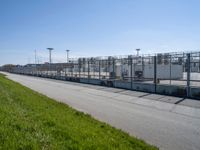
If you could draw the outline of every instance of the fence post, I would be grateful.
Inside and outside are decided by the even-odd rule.
[[[50,76],[51,64],[49,61],[49,66],[48,70],[49,68],[48,73],[48,78]]]
[[[90,68],[89,65],[90,67],[89,61],[88,59],[88,83],[89,81],[90,69]]]
[[[65,70],[64,75],[65,73],[64,77],[65,75],[64,79],[66,80],[66,73],[67,69],[66,71],[68,64],[69,63],[65,63],[64,66],[64,72]],[[65,66],[65,64],[66,64],[66,65]]]
[[[115,58],[113,58],[113,74],[112,78],[115,79],[116,78],[115,65]]]
[[[63,75],[64,69],[64,64],[62,62],[61,68],[60,79],[64,80],[63,79]]]
[[[199,74],[200,72],[200,51],[199,53]]]
[[[74,62],[70,63],[72,64],[71,67],[71,77],[74,77],[73,71],[74,67]]]
[[[188,53],[187,56],[187,65],[186,63],[187,67],[187,97],[190,97],[190,70],[191,72],[190,63],[190,53]]]
[[[78,63],[79,73],[79,79],[81,76],[80,77],[81,70],[81,61],[79,59]]]
[[[143,54],[142,59],[142,76],[144,79],[145,66],[145,56]]]
[[[100,61],[102,60],[99,60],[99,79],[101,79],[101,62]]]
[[[154,81],[155,91],[154,91],[156,94],[157,90],[157,56],[154,56]]]
[[[172,72],[172,57],[170,53],[170,84],[171,86],[171,82]]]
[[[130,57],[130,61],[131,71],[131,89],[133,89],[133,59],[134,58]]]

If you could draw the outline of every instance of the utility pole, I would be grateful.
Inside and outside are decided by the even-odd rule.
[[[69,51],[71,50],[66,50],[67,54],[67,64],[69,61]]]
[[[37,63],[37,53],[35,49],[35,66]]]
[[[37,75],[37,58],[36,49],[35,51],[35,71]]]

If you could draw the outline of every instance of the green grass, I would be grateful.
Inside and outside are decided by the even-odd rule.
[[[130,136],[122,131],[114,128],[104,123],[100,122],[85,114],[77,111],[66,105],[55,101],[45,96],[31,90],[19,84],[8,79],[4,76],[0,74],[0,149],[21,149],[25,150],[34,149],[56,149],[60,150],[64,149],[71,150],[90,150],[101,149],[106,150],[110,149],[117,150],[115,149],[127,150],[131,149],[138,150],[153,150],[157,148],[147,144],[143,141]]]

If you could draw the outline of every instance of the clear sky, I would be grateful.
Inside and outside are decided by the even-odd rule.
[[[184,51],[199,50],[200,46],[200,0],[0,0],[0,65],[8,63],[21,64],[34,63],[34,50],[36,49],[38,58],[40,62],[48,61],[48,54],[47,47],[51,47],[55,48],[52,55],[54,62],[61,62],[67,59],[65,49],[70,49],[70,57],[97,56],[120,55],[134,54],[136,48],[141,48],[142,53],[166,52],[173,51]]]

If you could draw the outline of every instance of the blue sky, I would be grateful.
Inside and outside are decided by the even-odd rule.
[[[120,55],[134,54],[136,48],[141,48],[142,53],[166,52],[173,51],[184,51],[199,50],[200,46],[200,0],[0,0],[0,65],[9,63],[20,64],[24,64],[34,62],[34,51],[36,48],[38,58],[40,62],[48,61],[48,54],[47,47],[51,47],[55,48],[52,55],[54,62],[61,62],[66,60],[66,55],[65,50],[70,49],[70,57],[97,56]]]

